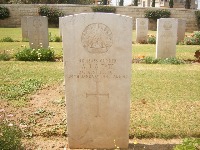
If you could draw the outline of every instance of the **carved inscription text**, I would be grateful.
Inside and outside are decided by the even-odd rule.
[[[84,59],[79,59],[79,61],[73,63],[78,63],[79,69],[77,73],[71,73],[67,75],[67,78],[71,78],[88,79],[111,79],[109,78],[123,79],[127,78],[127,75],[125,74],[120,74],[116,73],[114,68],[115,68],[117,61],[116,59],[92,59],[90,58],[86,59],[82,58]]]

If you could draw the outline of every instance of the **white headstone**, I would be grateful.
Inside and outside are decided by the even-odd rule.
[[[62,27],[63,25],[62,21],[63,17],[59,17],[59,36],[62,37]]]
[[[197,9],[200,10],[200,0],[198,0],[198,4]]]
[[[186,24],[186,20],[180,19],[178,19],[178,23],[177,36],[177,42],[185,41],[184,40],[185,36]]]
[[[132,20],[130,17],[113,14],[99,13],[89,13],[87,14],[82,14],[65,17],[63,19],[63,44],[64,54],[65,86],[67,106],[67,116],[68,140],[70,148],[114,148],[118,147],[127,149],[129,140],[129,133],[128,135],[129,125],[130,99],[131,65],[132,33]]]
[[[31,17],[29,16],[25,16],[21,17],[21,22],[22,36],[22,41],[24,41],[28,40],[28,24],[27,23],[28,17]]]
[[[178,23],[177,19],[171,18],[162,18],[157,20],[157,28],[156,45],[156,58],[166,58],[175,57],[176,55],[176,49],[177,35],[177,31]]]
[[[145,43],[147,42],[148,34],[148,18],[136,18],[136,42],[139,43]]]
[[[48,33],[48,21],[47,17],[43,16],[35,16],[33,17],[28,17],[28,31],[29,41],[30,47],[36,49],[41,47],[42,46],[44,48],[48,48],[49,44]]]

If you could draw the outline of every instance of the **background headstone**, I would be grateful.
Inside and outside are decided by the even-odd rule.
[[[148,18],[137,18],[136,21],[136,42],[139,43],[145,43],[147,42],[148,34]]]
[[[36,49],[41,47],[42,46],[44,48],[48,48],[49,44],[48,33],[48,21],[47,17],[43,16],[34,16],[32,17],[28,17],[28,35],[30,47]]]
[[[200,0],[198,0],[197,5],[198,3],[197,8],[199,11],[200,9]]]
[[[182,19],[178,19],[178,23],[177,36],[177,42],[179,42],[184,41],[185,35],[186,25],[186,21]]]
[[[22,41],[27,41],[28,39],[28,26],[27,22],[29,22],[27,20],[29,19],[27,18],[31,16],[24,16],[22,17],[21,18],[21,22],[22,36]]]
[[[171,18],[162,18],[157,20],[157,28],[156,45],[156,58],[166,58],[175,57],[176,55],[176,51],[177,33],[177,29],[178,23],[177,19]]]
[[[132,20],[130,17],[113,14],[99,13],[90,13],[86,14],[82,14],[65,17],[63,19],[63,39],[64,59],[66,102],[67,100],[67,123],[69,148],[114,148],[118,147],[123,148],[128,148],[129,137],[128,135],[129,125],[130,99],[131,66],[132,36]]]
[[[62,37],[62,27],[63,25],[62,21],[63,17],[59,17],[59,36]]]

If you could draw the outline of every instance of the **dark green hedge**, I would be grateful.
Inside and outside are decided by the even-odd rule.
[[[145,18],[147,18],[151,19],[156,20],[160,18],[169,18],[171,14],[172,13],[168,10],[164,9],[160,9],[158,10],[146,10],[145,13]]]
[[[116,8],[111,6],[93,6],[92,8],[93,12],[100,12],[111,13],[115,13],[116,12]]]
[[[8,9],[9,8],[3,7],[5,6],[0,6],[0,19],[2,20],[6,18],[10,17],[10,13]]]
[[[46,6],[43,6],[39,7],[39,15],[43,16],[47,16],[48,18],[48,22],[51,24],[58,24],[59,22],[59,17],[65,16],[63,15],[65,14],[61,11],[55,8],[53,8]]]

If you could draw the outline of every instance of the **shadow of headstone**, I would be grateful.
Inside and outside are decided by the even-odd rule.
[[[131,150],[173,150],[173,148],[177,145],[175,144],[154,144],[150,145],[146,144],[129,144],[129,145],[128,149]]]

